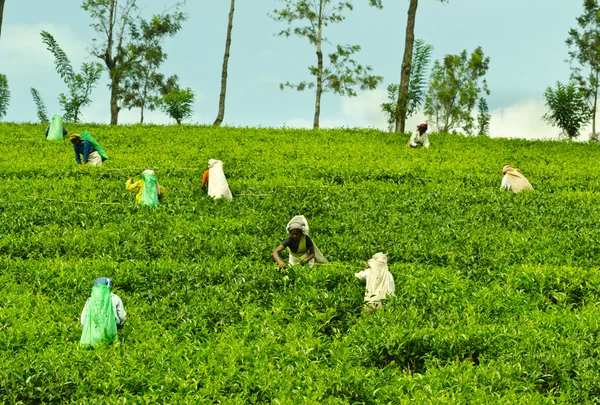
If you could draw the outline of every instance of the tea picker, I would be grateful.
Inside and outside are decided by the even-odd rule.
[[[118,341],[117,329],[123,328],[127,316],[121,299],[115,294],[111,292],[113,281],[109,278],[102,277],[95,280],[94,284],[91,290],[91,296],[88,298],[81,314],[82,335],[80,341],[80,345],[85,346],[95,345],[101,342],[113,343]]]
[[[509,165],[503,166],[502,173],[504,176],[501,182],[501,190],[511,191],[516,194],[522,191],[532,191],[534,190],[530,182],[526,179],[518,168],[514,168]]]
[[[366,289],[364,298],[365,304],[365,309],[368,311],[381,308],[381,301],[389,296],[393,296],[395,291],[395,285],[393,275],[388,271],[387,255],[382,252],[377,253],[367,262],[369,267],[359,272],[354,274],[355,277],[366,280]]]
[[[284,241],[273,251],[272,256],[278,264],[280,268],[285,268],[286,264],[282,260],[279,254],[287,247],[289,251],[289,264],[292,266],[297,264],[304,265],[308,263],[310,268],[314,267],[315,262],[324,263],[327,261],[322,254],[316,245],[308,235],[309,229],[306,217],[299,215],[292,218],[287,225],[286,229],[290,237]]]
[[[142,172],[141,178],[143,179],[135,181],[131,176],[125,183],[126,190],[132,192],[137,193],[136,198],[136,203],[154,208],[159,205],[159,199],[164,190],[159,184],[153,170],[147,169]]]
[[[208,186],[208,195],[215,199],[224,198],[230,200],[233,198],[226,179],[223,169],[223,162],[220,160],[210,159],[208,162],[208,169],[203,174],[201,186],[201,190]]]
[[[430,145],[429,143],[428,136],[426,132],[428,128],[428,123],[423,123],[418,125],[416,131],[412,135],[408,142],[408,148],[415,148],[419,146],[422,146],[428,149]]]

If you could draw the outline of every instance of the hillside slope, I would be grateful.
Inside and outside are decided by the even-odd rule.
[[[599,361],[600,219],[596,206],[600,198],[599,145],[431,135],[431,149],[408,150],[404,137],[368,130],[304,130],[173,126],[87,127],[111,157],[101,168],[76,167],[71,144],[45,142],[42,125],[0,124],[0,365],[0,403],[316,403],[587,403],[600,401]],[[115,346],[89,351],[79,349],[79,316],[95,277],[111,277],[130,317]],[[286,237],[285,223],[297,213],[307,216],[313,237],[330,263],[313,268],[277,269],[270,252]],[[390,270],[396,279],[396,298],[376,314],[361,313],[364,283],[352,276],[377,251],[389,252]],[[135,207],[135,196],[124,189],[126,179],[152,167],[167,195],[156,210]],[[213,201],[198,187],[209,158],[222,159],[234,201]],[[517,195],[499,191],[503,165],[519,166],[537,191]]]

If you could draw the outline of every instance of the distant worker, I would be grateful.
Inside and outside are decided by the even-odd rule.
[[[369,267],[363,271],[353,274],[358,278],[366,280],[366,288],[364,300],[365,302],[365,309],[368,311],[381,308],[381,301],[388,296],[394,295],[395,289],[395,285],[393,275],[388,271],[387,255],[380,252],[374,255],[368,262]]]
[[[115,294],[111,292],[113,281],[109,278],[102,277],[95,280],[94,284],[91,291],[91,295],[86,302],[81,315],[82,334],[80,344],[85,346],[90,345],[94,345],[103,341],[109,343],[113,343],[118,341],[117,329],[123,328],[127,316],[121,299]]]
[[[103,159],[92,142],[84,138],[78,134],[73,134],[70,136],[70,140],[73,145],[75,153],[75,157],[77,164],[95,166],[102,166]]]
[[[208,195],[215,199],[224,198],[231,200],[232,198],[232,194],[229,188],[223,169],[223,162],[219,160],[211,159],[208,162],[208,169],[203,174],[201,186],[203,190],[208,184]]]
[[[522,191],[532,191],[534,190],[532,186],[527,179],[526,179],[518,168],[514,168],[509,165],[503,166],[502,173],[504,176],[502,180],[500,189],[503,190],[511,191],[516,194]]]
[[[134,178],[130,177],[125,184],[127,191],[137,193],[136,198],[136,203],[152,207],[153,208],[159,204],[159,200],[164,190],[159,184],[153,170],[148,169],[143,171],[141,175],[142,179],[134,182]]]
[[[310,268],[314,267],[315,262],[322,263],[327,261],[322,254],[316,245],[308,235],[309,227],[306,219],[303,215],[299,215],[292,218],[286,227],[287,232],[289,233],[290,237],[284,241],[273,251],[272,255],[275,260],[282,269],[286,267],[279,254],[287,247],[289,251],[289,263],[292,267],[297,264],[304,265],[308,263]]]
[[[429,148],[429,143],[428,136],[426,132],[428,128],[428,123],[423,123],[419,125],[418,124],[417,128],[409,140],[408,145],[409,147],[414,148],[421,146],[426,147],[424,148]]]
[[[47,127],[45,131],[45,135],[47,140],[61,140],[68,134],[68,130],[64,127],[62,117],[58,115],[54,115],[50,123]]]

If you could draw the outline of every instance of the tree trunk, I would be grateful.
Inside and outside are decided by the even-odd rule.
[[[596,134],[596,117],[597,107],[598,89],[598,85],[599,73],[600,72],[596,71],[596,86],[594,94],[594,98],[592,110],[592,138],[590,138],[594,141],[598,141]]]
[[[317,52],[318,65],[316,91],[315,111],[313,125],[313,129],[319,129],[320,108],[322,89],[323,62],[322,45],[321,39],[322,41],[323,4],[323,0],[321,0],[319,4],[318,27],[317,38],[316,42]]]
[[[235,4],[235,0],[231,0],[231,3],[229,17],[226,40],[225,52],[223,60],[221,83],[221,89],[219,101],[219,108],[217,117],[213,124],[215,126],[220,126],[224,118],[227,77],[227,73],[228,63],[230,53],[231,37]]]
[[[118,116],[119,112],[118,101],[118,90],[119,83],[113,67],[113,69],[111,72],[111,97],[110,101],[111,119],[111,125],[118,125]]]
[[[141,111],[140,123],[143,124],[144,120],[144,107],[142,104]]]
[[[3,12],[5,1],[6,0],[0,0],[0,38],[1,36],[1,32],[3,17]]]
[[[414,40],[414,30],[418,0],[410,0],[406,30],[405,41],[405,47],[401,71],[401,79],[396,111],[397,111],[396,120],[395,132],[404,132],[407,111],[409,86]]]

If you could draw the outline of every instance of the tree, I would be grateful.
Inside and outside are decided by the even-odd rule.
[[[59,94],[59,103],[62,107],[64,111],[64,120],[69,121],[78,122],[81,108],[87,105],[91,102],[90,96],[93,88],[100,78],[102,67],[99,63],[83,63],[81,69],[81,73],[75,73],[67,56],[50,33],[42,30],[41,34],[43,42],[47,45],[47,49],[54,55],[56,70],[64,81],[69,90],[68,96],[63,93]]]
[[[316,96],[313,129],[319,128],[319,123],[322,93],[327,92],[350,97],[356,96],[356,86],[363,90],[370,89],[375,89],[382,80],[381,76],[371,75],[372,70],[370,66],[362,66],[353,59],[353,55],[361,49],[359,45],[337,45],[334,52],[328,55],[330,63],[328,67],[324,67],[323,54],[323,43],[330,43],[323,35],[324,28],[331,24],[342,22],[345,18],[343,11],[353,9],[352,0],[345,1],[339,0],[281,0],[285,5],[283,9],[275,10],[271,16],[275,21],[288,23],[289,27],[279,32],[278,35],[287,37],[294,35],[308,39],[309,43],[315,46],[317,58],[317,66],[309,66],[309,73],[316,78],[316,82],[309,82],[305,81],[295,84],[288,82],[279,86],[282,90],[286,87],[294,88],[299,91],[316,88]]]
[[[0,73],[0,119],[2,119],[7,113],[8,106],[10,101],[11,94],[9,89],[7,77],[6,75]]]
[[[110,102],[111,120],[111,125],[118,125],[118,116],[120,108],[118,105],[120,86],[126,71],[133,62],[128,57],[127,51],[130,38],[126,28],[132,23],[136,6],[136,0],[124,0],[124,4],[118,7],[118,0],[83,0],[82,8],[87,11],[94,22],[90,26],[100,35],[101,40],[94,39],[91,53],[103,61],[109,74],[111,94]]]
[[[424,110],[429,120],[435,123],[439,132],[447,132],[461,126],[465,132],[471,133],[473,128],[473,118],[471,113],[482,91],[489,96],[488,84],[484,78],[489,66],[489,57],[485,57],[481,47],[478,47],[469,57],[466,50],[459,55],[446,55],[442,63],[436,61],[431,72],[430,83]]]
[[[49,120],[47,114],[47,110],[39,92],[35,88],[31,88],[30,90],[35,104],[36,104],[37,114],[38,120],[42,123],[48,122]]]
[[[431,54],[433,47],[427,44],[422,40],[418,39],[415,43],[415,50],[412,63],[411,75],[409,87],[407,109],[405,113],[405,119],[416,113],[423,102],[425,91],[425,81],[426,73],[430,60]],[[398,106],[397,102],[399,95],[399,90],[400,86],[397,84],[390,84],[387,89],[389,102],[381,105],[382,110],[388,117],[388,128],[390,132],[394,130],[398,117]]]
[[[485,98],[481,97],[478,102],[478,110],[479,110],[477,118],[477,135],[489,135],[489,126],[491,118],[488,107],[487,102]]]
[[[224,118],[227,77],[228,62],[230,54],[231,37],[235,4],[235,0],[231,0],[230,10],[229,15],[227,32],[226,37],[225,52],[223,60],[222,72],[221,81],[221,89],[219,101],[219,108],[217,116],[213,124],[215,126],[220,126]]]
[[[1,32],[3,17],[3,12],[4,8],[5,0],[0,0],[0,38],[1,36]]]
[[[176,120],[177,124],[180,125],[184,119],[192,116],[193,114],[192,106],[195,99],[195,95],[190,87],[184,89],[176,88],[172,90],[167,94],[162,97],[160,104],[161,109],[170,117]]]
[[[543,116],[543,119],[552,125],[560,128],[567,136],[571,140],[578,136],[582,126],[588,123],[591,117],[591,110],[586,100],[586,96],[584,92],[577,88],[575,83],[571,82],[565,85],[557,81],[555,90],[550,87],[545,90],[544,96],[546,100],[546,104],[551,110]]]
[[[566,42],[570,50],[569,52],[572,74],[570,78],[578,83],[590,105],[592,121],[592,139],[597,141],[596,124],[596,117],[598,97],[600,86],[600,10],[597,0],[583,0],[584,13],[576,19],[580,29],[570,29],[568,38]]]
[[[415,43],[414,38],[414,30],[416,18],[416,13],[418,6],[418,0],[410,0],[409,6],[405,37],[405,44],[404,53],[401,71],[400,87],[397,102],[397,111],[398,111],[395,130],[397,132],[405,132],[405,122],[407,117],[409,97],[410,80],[411,76],[411,66],[413,51],[413,47]],[[441,2],[448,2],[448,0],[438,0]],[[371,0],[379,2],[380,0]]]
[[[132,61],[136,59],[136,63],[132,63],[131,68],[125,72],[120,96],[123,106],[128,109],[135,108],[140,108],[140,123],[144,123],[144,112],[146,108],[153,112],[157,107],[159,100],[165,92],[164,89],[168,82],[174,80],[172,76],[167,80],[163,74],[158,73],[159,66],[167,59],[167,55],[163,50],[162,44],[166,38],[174,36],[181,28],[187,17],[184,13],[177,11],[171,14],[154,15],[148,22],[138,17],[138,25],[130,24],[130,34],[133,41],[129,46],[128,59]]]

